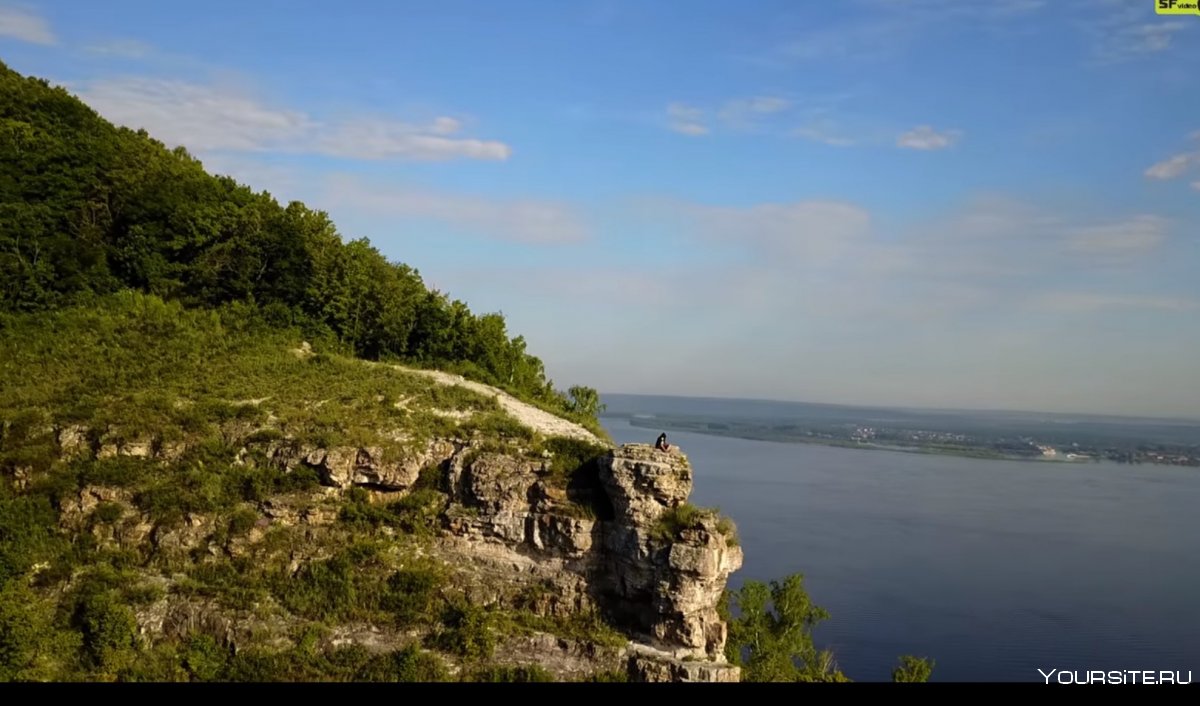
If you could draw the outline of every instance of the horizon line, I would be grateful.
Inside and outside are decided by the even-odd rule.
[[[600,402],[607,395],[619,395],[635,397],[669,397],[694,400],[757,402],[776,404],[797,404],[854,409],[875,409],[892,411],[960,413],[994,413],[1024,415],[1044,415],[1069,416],[1166,422],[1175,424],[1200,425],[1200,417],[1166,416],[1085,412],[1069,412],[1028,410],[993,408],[969,408],[910,406],[879,404],[864,404],[821,402],[750,397],[721,396],[717,395],[695,395],[617,392],[600,392]]]

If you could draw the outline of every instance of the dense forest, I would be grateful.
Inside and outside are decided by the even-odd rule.
[[[450,370],[505,389],[522,398],[575,417],[594,417],[597,400],[593,389],[576,387],[569,396],[555,390],[540,359],[528,353],[523,336],[510,337],[501,314],[473,314],[464,303],[427,287],[416,269],[390,261],[364,239],[344,240],[326,214],[296,201],[283,206],[266,192],[256,192],[230,178],[210,175],[183,147],[169,149],[143,131],[114,126],[68,92],[41,79],[21,76],[0,62],[0,311],[35,312],[82,304],[121,289],[135,289],[192,307],[216,308],[236,303],[253,304],[265,319],[281,327],[298,327],[313,341],[323,341],[367,359],[390,359]]]

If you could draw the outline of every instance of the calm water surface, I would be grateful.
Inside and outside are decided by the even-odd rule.
[[[731,580],[731,588],[749,578],[767,580],[800,571],[814,601],[832,614],[816,631],[817,644],[834,649],[843,672],[855,680],[887,680],[899,654],[928,655],[936,660],[934,680],[1042,681],[1037,669],[1190,670],[1200,680],[1200,469],[1145,465],[1063,464],[988,460],[753,441],[675,432],[668,435],[689,457],[696,472],[692,503],[718,507],[736,521],[747,560]],[[658,431],[633,427],[625,419],[605,418],[602,422],[618,443],[653,443]]]

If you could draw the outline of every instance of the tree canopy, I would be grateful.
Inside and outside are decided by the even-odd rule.
[[[802,574],[792,574],[782,580],[767,582],[747,580],[740,589],[725,591],[720,610],[729,627],[726,655],[730,662],[742,667],[742,680],[753,682],[849,682],[849,678],[841,672],[831,651],[819,649],[814,644],[812,631],[820,622],[829,618],[828,612],[813,603],[805,588]],[[932,660],[903,654],[892,674],[893,682],[924,682],[929,680],[935,665]]]
[[[212,308],[236,302],[250,303],[279,325],[298,326],[314,339],[333,341],[366,359],[392,358],[423,366],[447,368],[573,416],[593,417],[599,405],[593,389],[581,387],[571,398],[555,390],[540,359],[528,353],[522,336],[511,337],[501,314],[473,314],[466,305],[426,286],[417,270],[388,259],[364,239],[343,239],[327,215],[296,201],[283,206],[266,192],[256,192],[228,177],[210,175],[183,147],[169,149],[143,131],[114,126],[70,93],[41,79],[21,76],[0,62],[0,311],[35,312],[80,304],[121,289],[139,290],[192,307]]]

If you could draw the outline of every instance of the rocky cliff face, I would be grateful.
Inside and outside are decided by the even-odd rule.
[[[602,671],[618,671],[640,681],[738,681],[739,671],[723,658],[727,630],[716,609],[729,576],[743,560],[727,521],[686,504],[692,488],[692,470],[685,455],[638,444],[614,448],[569,469],[550,453],[476,440],[438,439],[413,447],[401,456],[376,448],[299,446],[286,440],[246,443],[237,463],[270,465],[287,473],[314,472],[324,488],[316,492],[266,497],[255,503],[248,531],[227,537],[216,518],[197,511],[171,523],[158,522],[139,512],[133,499],[116,488],[89,486],[63,499],[62,522],[71,530],[92,532],[103,546],[129,547],[143,541],[191,559],[258,556],[274,528],[301,529],[306,543],[290,548],[289,571],[298,572],[322,555],[323,538],[338,531],[339,510],[350,491],[366,496],[368,506],[385,507],[420,490],[440,499],[428,509],[431,533],[419,551],[453,572],[452,586],[473,606],[518,606],[548,620],[570,620],[583,616],[600,616],[624,638],[600,644],[583,637],[534,632],[507,638],[498,651],[511,664],[536,664],[567,680]],[[229,612],[211,602],[169,594],[138,613],[139,624],[151,640],[196,625],[218,626],[222,639],[234,644],[254,633],[256,640],[286,642],[287,619]],[[106,442],[79,428],[68,427],[56,433],[63,455],[172,461],[186,450],[143,441]],[[413,640],[414,635],[371,624],[338,626],[328,638],[330,645],[357,644],[373,650],[395,649]],[[113,520],[98,525],[93,519],[101,505]],[[173,578],[159,575],[152,580],[170,584]]]
[[[573,487],[563,491],[545,477],[545,466],[521,463],[507,456],[484,454],[466,462],[459,457],[449,459],[449,483],[460,506],[476,512],[466,516],[452,514],[446,526],[457,553],[497,568],[512,567],[508,582],[547,581],[555,593],[544,608],[551,612],[597,609],[632,638],[622,654],[632,678],[656,681],[738,681],[738,669],[727,664],[723,655],[727,629],[716,610],[729,575],[741,567],[742,552],[714,515],[700,512],[682,522],[672,518],[685,504],[692,487],[692,472],[686,457],[677,451],[663,452],[646,445],[627,445],[612,451],[579,471]],[[580,504],[594,509],[595,515],[578,517]]]
[[[663,517],[682,508],[692,488],[692,471],[685,457],[675,451],[665,452],[641,445],[623,447],[600,461],[600,479],[614,509],[614,519],[605,527],[604,554],[608,590],[614,599],[613,607],[625,612],[649,644],[683,659],[721,659],[726,641],[726,626],[715,610],[730,574],[742,565],[742,551],[720,527],[717,517],[702,512],[685,524],[676,518],[674,527]]]

